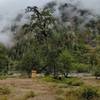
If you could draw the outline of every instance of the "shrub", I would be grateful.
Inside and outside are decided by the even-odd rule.
[[[70,89],[66,91],[66,97],[67,99],[65,100],[100,100],[99,94],[97,89],[95,87],[91,87],[83,86],[85,87],[77,88],[73,88],[75,89],[70,88]]]
[[[94,76],[95,74],[96,78],[100,77],[100,68],[98,66],[94,71]]]
[[[92,100],[94,98],[98,98],[99,95],[97,89],[93,87],[85,87],[81,90],[80,94],[81,92],[81,97],[84,99],[88,100]]]
[[[61,83],[72,86],[79,86],[83,85],[83,82],[78,78],[71,77],[67,78],[62,78],[62,80],[54,79],[54,78],[50,76],[47,76],[41,79],[45,80],[43,81],[50,82]]]
[[[0,95],[6,95],[10,94],[11,91],[10,90],[8,87],[0,87]]]
[[[71,80],[66,84],[73,86],[80,86],[84,83],[82,81],[78,80]]]
[[[89,70],[90,66],[86,64],[78,63],[74,63],[73,65],[73,69],[78,72],[81,73],[85,72],[89,72]]]

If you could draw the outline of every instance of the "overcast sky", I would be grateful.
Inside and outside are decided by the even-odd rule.
[[[12,39],[13,35],[10,31],[9,31],[5,33],[2,33],[3,28],[7,26],[11,26],[10,25],[12,21],[17,15],[19,13],[20,13],[24,12],[26,7],[29,6],[36,6],[34,5],[38,6],[42,6],[48,2],[52,0],[0,0],[0,43],[2,43],[6,46],[9,46],[13,44],[13,37]]]
[[[42,5],[43,5],[52,0],[0,0],[0,13],[7,13],[5,14],[13,13],[20,10],[25,8],[26,6],[31,5],[39,5],[37,6]],[[65,1],[81,1],[83,3],[84,7],[95,10],[97,13],[100,13],[100,0],[64,0]],[[57,1],[61,1],[62,3],[63,0],[55,0]]]
[[[42,5],[40,6],[45,5],[43,4],[47,2],[50,0],[0,0],[0,12],[1,18],[3,15],[3,19],[4,17],[12,16],[10,15],[14,16],[18,13],[22,11],[20,10],[24,10],[27,6],[31,5],[35,5],[39,6]],[[7,16],[5,16],[5,15],[6,15]]]
[[[100,15],[100,0],[81,0],[82,4],[83,2],[84,7],[85,7],[95,12],[95,13]]]
[[[27,6],[31,5],[35,5],[40,6],[45,4],[50,1],[53,1],[51,0],[0,0],[0,18],[9,17],[10,16],[14,16],[22,10],[24,10]],[[100,0],[64,0],[65,1],[73,1],[71,2],[79,1],[83,3],[81,4],[85,7],[83,8],[87,8],[90,9],[98,14],[100,14]],[[58,1],[62,2],[63,0],[55,0]]]
[[[34,6],[32,5],[42,6],[46,3],[50,1],[51,0],[0,0],[0,23],[1,25],[0,26],[4,26],[7,22],[7,24],[11,22],[10,21],[14,18],[15,18],[15,16],[19,13],[20,13],[24,12],[26,7],[28,6],[32,6],[30,5]],[[1,29],[3,27],[0,27],[0,31]]]

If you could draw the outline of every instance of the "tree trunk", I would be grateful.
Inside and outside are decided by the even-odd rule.
[[[54,66],[54,79],[58,79],[58,72],[56,68],[56,66]]]

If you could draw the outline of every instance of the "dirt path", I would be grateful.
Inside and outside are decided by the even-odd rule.
[[[61,87],[65,84],[58,84],[47,82],[42,81],[44,80],[38,79],[25,79],[7,78],[9,79],[1,80],[0,81],[0,87],[7,87],[11,90],[10,94],[6,95],[0,95],[0,100],[59,100],[56,98],[60,96],[61,95],[57,95],[57,88],[58,90],[62,88],[58,88]],[[83,76],[79,78],[85,83],[83,84],[85,84],[89,86],[95,86],[100,87],[100,80],[96,80],[95,77],[91,76],[90,78],[90,76],[88,77],[84,76],[83,78]],[[33,96],[28,93],[31,93],[32,91],[35,95],[36,96],[32,97]],[[65,87],[64,91],[66,89]],[[62,93],[62,91],[59,92]],[[30,97],[28,96],[30,95]]]
[[[80,74],[73,73],[75,74],[71,74],[71,76],[78,77],[79,78],[87,85],[100,87],[100,78],[98,79],[97,80],[95,76],[92,76],[92,74],[84,73],[78,73]]]
[[[23,100],[23,98],[29,91],[33,91],[35,93],[35,97],[34,98],[26,99],[29,100],[56,100],[54,93],[54,89],[52,85],[42,82],[38,80],[26,79],[7,79],[5,80],[0,80],[0,86],[5,87],[10,87],[11,91],[11,94],[9,95],[7,100]]]
[[[96,78],[92,76],[90,77],[81,77],[82,81],[87,85],[93,86],[100,87],[100,79],[96,79]]]

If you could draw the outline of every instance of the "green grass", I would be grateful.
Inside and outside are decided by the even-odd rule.
[[[83,85],[83,83],[80,79],[76,78],[74,78],[67,80],[67,82],[66,83],[71,86],[79,86]]]
[[[74,77],[63,78],[62,80],[54,79],[54,78],[50,76],[46,76],[41,79],[47,82],[61,83],[66,84],[72,86],[78,86],[83,85],[83,81],[82,83],[81,79]]]

